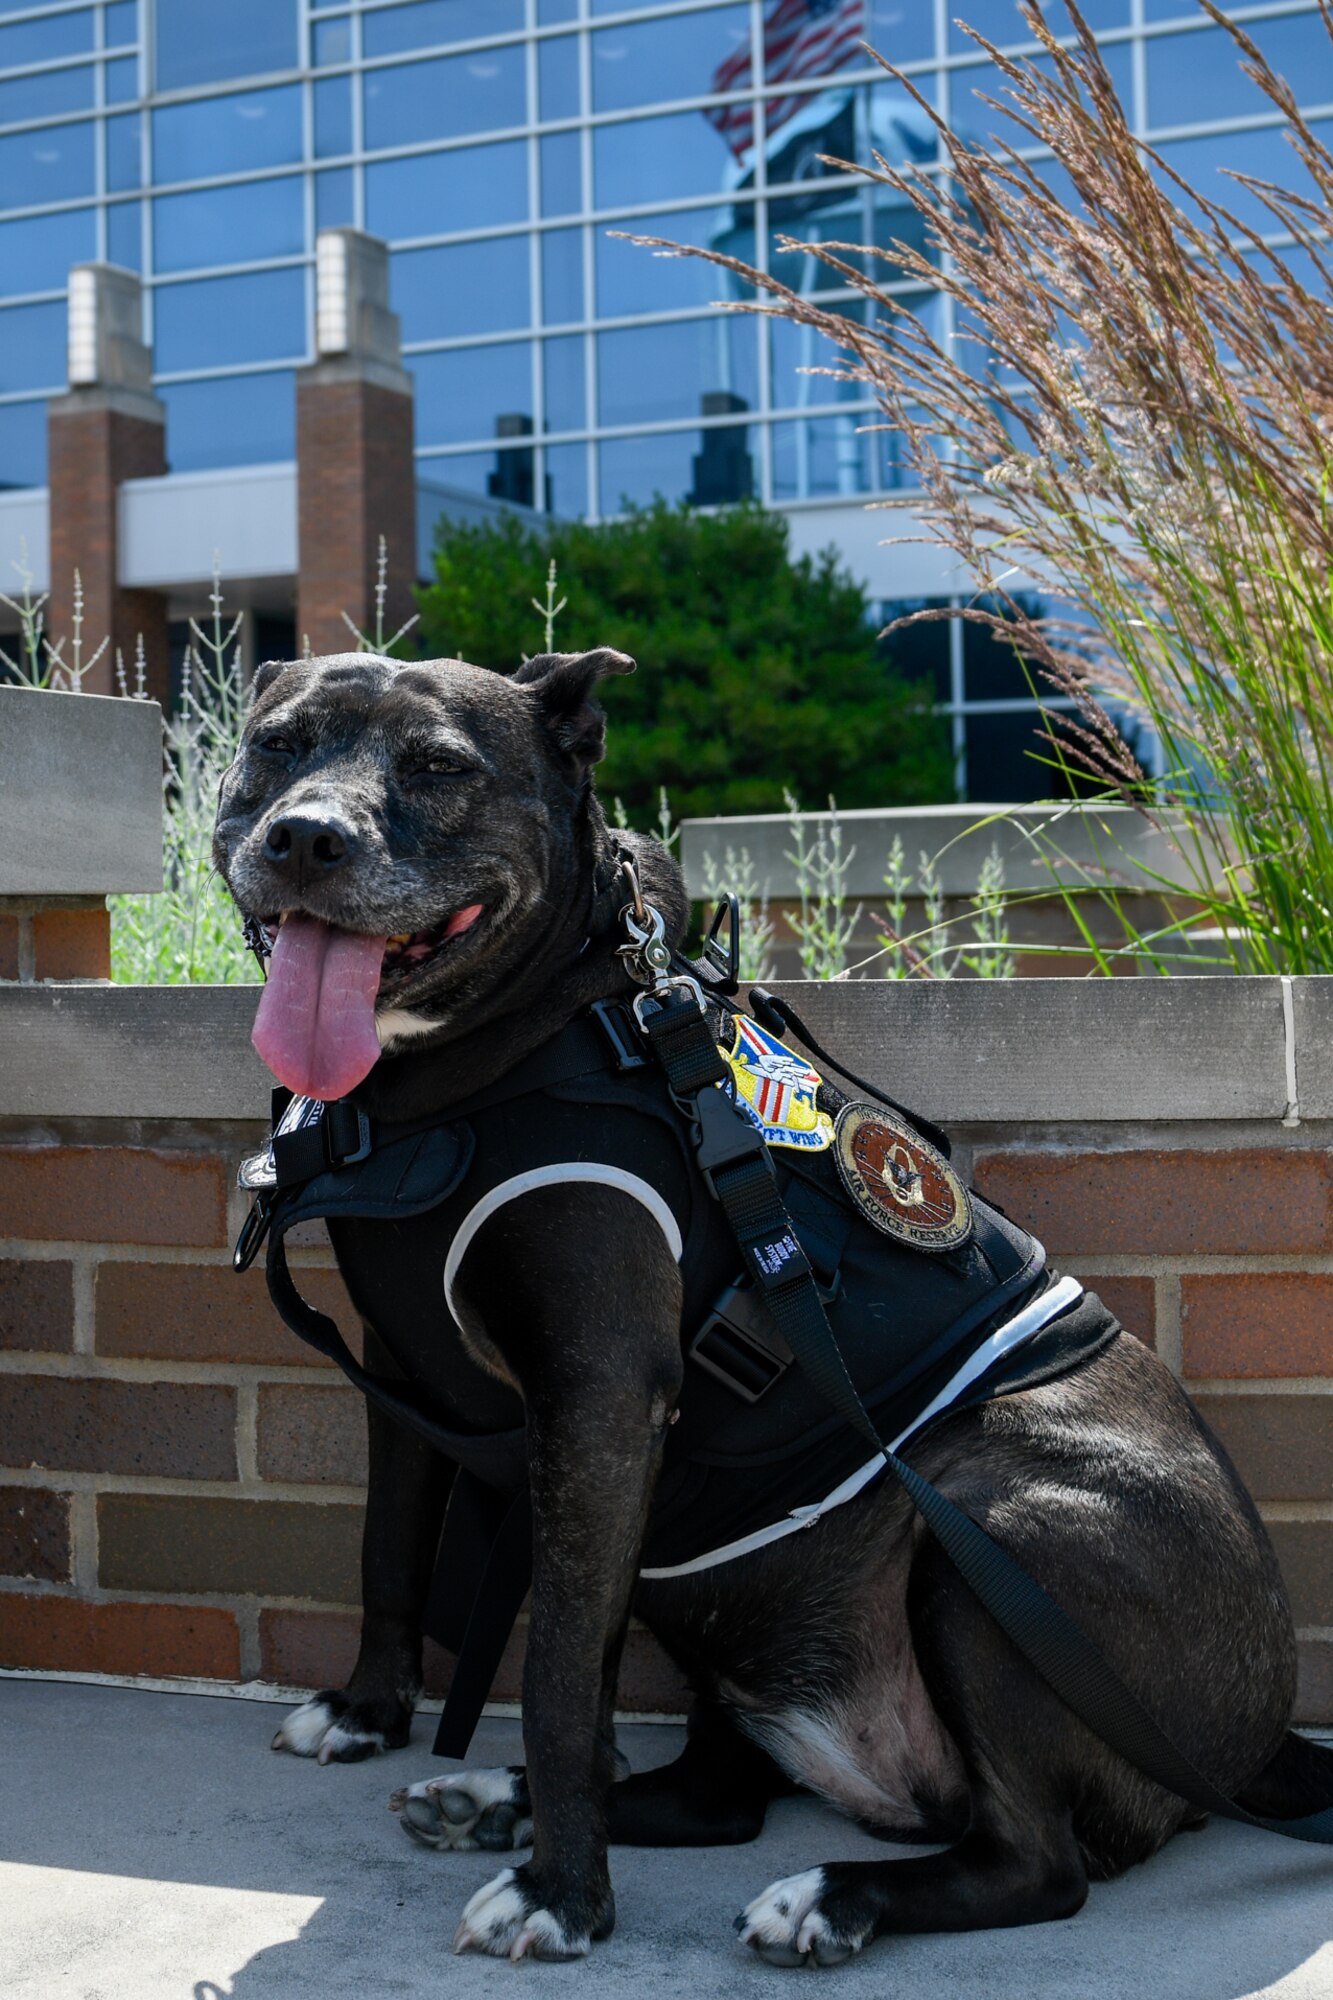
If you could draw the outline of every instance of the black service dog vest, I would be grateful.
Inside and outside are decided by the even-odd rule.
[[[617,1003],[581,1016],[496,1085],[437,1119],[375,1129],[345,1101],[328,1107],[275,1092],[275,1136],[268,1155],[247,1164],[251,1186],[276,1173],[277,1185],[260,1197],[269,1232],[268,1278],[276,1304],[291,1327],[346,1365],[350,1359],[333,1325],[300,1298],[282,1244],[297,1222],[325,1218],[351,1298],[391,1355],[419,1339],[423,1314],[439,1313],[438,1399],[427,1412],[408,1389],[396,1395],[397,1409],[468,1475],[449,1510],[461,1517],[477,1509],[476,1485],[501,1503],[524,1490],[526,1458],[521,1401],[468,1358],[450,1310],[455,1277],[477,1228],[500,1206],[552,1181],[602,1183],[635,1198],[659,1226],[682,1270],[684,1382],[642,1553],[643,1580],[664,1580],[725,1562],[812,1523],[884,1473],[863,1439],[814,1395],[741,1270],[736,1240],[702,1173],[662,1072],[642,1055],[629,1013]],[[885,1234],[852,1195],[834,1157],[833,1122],[848,1100],[744,1014],[711,1017],[733,1075],[726,1089],[764,1136],[784,1206],[813,1272],[848,1373],[882,1438],[900,1441],[949,1411],[1067,1373],[1115,1337],[1115,1321],[1076,1281],[1052,1276],[1039,1243],[973,1192],[966,1240],[940,1255]],[[396,1400],[353,1363],[346,1372],[384,1401]]]

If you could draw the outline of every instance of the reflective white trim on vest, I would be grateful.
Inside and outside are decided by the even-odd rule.
[[[467,1214],[453,1239],[444,1268],[444,1293],[449,1312],[457,1319],[453,1302],[454,1283],[463,1258],[479,1228],[504,1205],[539,1187],[576,1182],[604,1184],[629,1195],[646,1208],[660,1226],[675,1261],[679,1262],[683,1254],[683,1242],[676,1218],[661,1194],[643,1179],[618,1167],[595,1162],[566,1162],[529,1170],[495,1185]]]
[[[994,1332],[967,1359],[935,1397],[888,1447],[895,1452],[929,1420],[949,1406],[998,1360],[1038,1332],[1084,1294],[1081,1282],[1066,1276]],[[689,1575],[722,1564],[766,1546],[787,1535],[809,1527],[828,1512],[858,1495],[872,1480],[886,1470],[884,1458],[877,1457],[854,1472],[822,1500],[793,1510],[784,1518],[685,1563],[670,1567],[640,1569],[641,1579],[662,1580]]]

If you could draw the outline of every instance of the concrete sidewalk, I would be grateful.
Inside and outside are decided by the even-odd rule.
[[[448,1950],[463,1901],[498,1870],[494,1855],[439,1856],[414,1846],[385,1807],[391,1788],[437,1769],[428,1752],[433,1718],[419,1719],[413,1750],[356,1766],[321,1768],[267,1750],[281,1708],[266,1703],[64,1683],[0,1680],[0,1996],[8,2000],[387,2000],[387,1996],[493,1996],[541,1985],[584,2000],[645,1994],[707,2000],[785,1992],[796,1975],[767,1968],[739,1946],[729,1925],[740,1906],[775,1878],[824,1860],[897,1854],[813,1802],[780,1801],[757,1844],[708,1852],[620,1850],[612,1855],[620,1918],[614,1937],[579,1965],[518,1967]],[[1233,1826],[1211,1825],[1116,1884],[1097,1886],[1077,1919],[1030,1929],[883,1941],[821,1983],[849,1997],[896,1994],[934,2000],[1333,2000],[1333,1854]],[[679,1732],[645,1725],[622,1731],[621,1743],[638,1766],[667,1761]],[[517,1724],[484,1722],[471,1764],[516,1762],[521,1754]]]

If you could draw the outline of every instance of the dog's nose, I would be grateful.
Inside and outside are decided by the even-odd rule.
[[[267,829],[264,845],[265,858],[275,866],[301,875],[327,872],[345,863],[355,851],[355,837],[347,826],[331,820],[291,814],[273,821]]]

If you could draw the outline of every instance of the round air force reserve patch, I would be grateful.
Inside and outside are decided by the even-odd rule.
[[[816,1105],[821,1076],[746,1016],[737,1016],[734,1046],[721,1050],[731,1070],[736,1105],[758,1129],[767,1144],[811,1151],[825,1151],[833,1144],[834,1121]]]
[[[923,1252],[947,1252],[962,1246],[971,1234],[972,1220],[967,1191],[943,1157],[921,1137],[882,1108],[866,1103],[849,1103],[838,1114],[835,1136],[837,1169],[844,1186],[870,1222],[881,1231]]]

